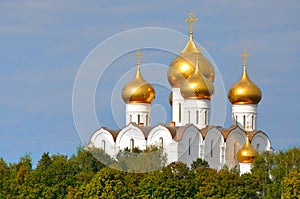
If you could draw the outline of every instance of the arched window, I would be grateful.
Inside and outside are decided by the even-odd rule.
[[[147,113],[146,118],[145,125],[148,126],[148,115]]]
[[[130,149],[133,150],[134,148],[134,139],[130,139]]]
[[[256,148],[256,149],[259,153],[260,144],[258,143],[257,143]]]
[[[199,122],[199,111],[197,109],[196,114],[196,124],[200,123]]]
[[[140,124],[140,114],[138,114],[138,124]]]
[[[255,129],[254,122],[254,115],[252,115],[252,128]]]
[[[233,159],[236,159],[237,147],[237,142],[235,142],[233,148]]]
[[[188,111],[188,123],[190,123],[190,111]]]
[[[130,113],[130,124],[132,121],[132,115]]]
[[[209,124],[208,123],[208,113],[209,112],[205,111],[205,125]]]
[[[163,148],[163,138],[161,136],[159,139],[159,147],[162,148]]]
[[[214,140],[212,138],[210,145],[210,156],[213,157],[213,148]]]
[[[178,104],[179,116],[178,115],[179,119],[178,117],[179,123],[181,123],[181,103]]]
[[[246,128],[246,116],[244,114],[243,119],[243,128]]]
[[[103,141],[102,139],[102,149],[105,153],[105,144],[106,144],[104,139]]]
[[[191,153],[191,138],[189,138],[189,141],[188,146],[189,144],[188,149],[188,155],[192,154]]]

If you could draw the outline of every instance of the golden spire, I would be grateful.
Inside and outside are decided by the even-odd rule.
[[[193,23],[198,21],[198,18],[194,18],[193,12],[191,11],[189,15],[189,19],[187,19],[184,21],[191,24],[189,24],[190,32],[190,39],[194,38],[193,37]]]
[[[155,91],[151,84],[148,83],[142,76],[140,70],[140,59],[142,55],[140,52],[140,49],[138,49],[138,53],[134,55],[138,57],[137,64],[137,68],[136,75],[130,82],[126,84],[122,91],[122,97],[124,101],[126,104],[131,103],[152,103],[155,97]]]
[[[141,76],[140,67],[141,56],[144,55],[140,53],[140,49],[138,49],[137,52],[138,53],[134,55],[137,57],[137,66],[136,77],[137,77]]]

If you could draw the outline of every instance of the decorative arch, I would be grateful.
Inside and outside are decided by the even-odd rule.
[[[141,150],[145,150],[146,148],[146,139],[141,129],[137,126],[131,123],[130,123],[120,131],[116,139],[116,145],[118,148],[118,149],[122,150],[126,148],[130,148],[130,140],[133,139],[134,141],[134,147],[138,147]]]

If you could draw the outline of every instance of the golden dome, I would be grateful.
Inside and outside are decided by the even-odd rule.
[[[197,59],[196,65],[196,69],[192,75],[187,79],[184,82],[180,88],[180,91],[182,95],[185,99],[210,99],[212,96],[214,92],[214,88],[213,84],[202,75],[199,71],[199,62]]]
[[[249,141],[248,136],[245,144],[237,153],[236,156],[237,156],[237,160],[241,163],[252,163],[254,159],[258,156],[258,153],[253,147]]]
[[[140,56],[142,55],[138,49],[138,54],[135,56],[138,56],[138,65],[135,77],[128,83],[125,86],[122,91],[122,97],[124,101],[126,104],[137,103],[152,103],[155,97],[155,91],[151,84],[150,84],[146,81],[144,79],[141,74],[140,69]]]
[[[185,20],[190,23],[190,38],[187,44],[180,54],[172,61],[169,67],[168,72],[168,80],[172,87],[180,87],[184,81],[188,78],[193,74],[195,70],[196,60],[198,58],[201,65],[201,67],[200,71],[206,78],[212,82],[214,81],[214,70],[213,66],[209,61],[208,59],[203,56],[193,39],[192,23],[198,19],[193,17],[193,13],[191,11],[190,15],[190,19]]]
[[[231,103],[234,104],[258,104],[260,101],[262,97],[262,93],[259,87],[254,83],[250,80],[247,74],[246,63],[246,57],[250,55],[246,55],[246,50],[244,50],[244,67],[243,74],[240,80],[231,87],[228,93],[228,97]]]

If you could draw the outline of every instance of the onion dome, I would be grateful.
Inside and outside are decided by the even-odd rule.
[[[242,55],[244,58],[244,67],[243,74],[240,80],[231,87],[228,93],[228,97],[230,102],[233,104],[258,104],[260,101],[262,97],[262,93],[259,87],[254,83],[250,80],[247,74],[246,61],[246,57],[250,54],[246,54],[246,50],[244,50],[244,54]]]
[[[180,88],[180,91],[182,95],[185,99],[210,99],[212,96],[214,92],[214,88],[213,84],[202,75],[199,71],[199,62],[197,59],[196,65],[196,69],[192,75],[186,80],[184,82]]]
[[[258,156],[258,152],[254,149],[249,140],[247,136],[247,139],[245,145],[237,152],[236,157],[237,155],[237,160],[241,163],[252,163],[254,159]]]
[[[187,20],[185,21],[190,23],[190,37],[188,42],[185,47],[180,54],[180,55],[175,58],[171,63],[168,70],[168,80],[172,87],[180,87],[185,80],[186,79],[190,77],[194,72],[195,71],[196,59],[199,59],[199,61],[201,65],[202,66],[200,71],[206,78],[212,82],[214,81],[214,70],[213,66],[208,59],[204,57],[194,41],[193,36],[193,32],[192,23],[198,20],[198,19],[193,17],[193,13],[191,11],[190,15],[190,19],[185,19]]]
[[[138,50],[138,54],[136,55],[138,58],[138,65],[135,77],[128,83],[125,86],[122,91],[122,97],[124,101],[126,104],[139,103],[152,103],[155,97],[155,91],[151,84],[144,80],[140,71],[140,58],[142,54],[140,54],[140,50]]]

